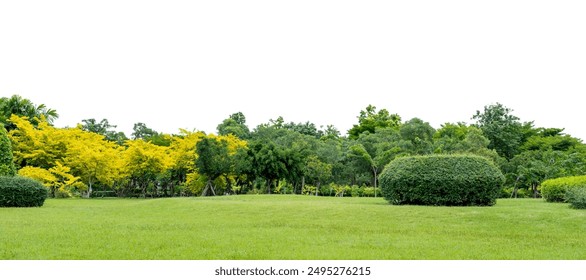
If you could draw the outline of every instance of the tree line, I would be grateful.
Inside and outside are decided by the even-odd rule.
[[[281,116],[250,129],[243,114],[238,111],[219,123],[215,134],[207,134],[201,131],[180,130],[177,134],[166,134],[155,131],[143,123],[136,123],[129,138],[106,120],[84,119],[74,128],[58,128],[51,125],[58,116],[57,111],[16,96],[0,98],[0,121],[4,126],[3,136],[11,150],[0,147],[2,158],[9,158],[17,174],[38,180],[46,186],[53,197],[86,196],[155,197],[266,193],[278,193],[345,196],[379,196],[378,177],[386,165],[398,157],[413,155],[446,154],[473,154],[488,158],[500,168],[507,179],[501,197],[539,197],[539,186],[545,179],[586,174],[586,147],[581,140],[564,133],[562,128],[536,128],[533,122],[523,122],[513,114],[513,110],[498,103],[488,105],[471,116],[472,124],[464,122],[446,123],[435,129],[427,122],[418,118],[403,121],[400,116],[370,105],[359,113],[357,123],[344,135],[333,126],[318,127],[310,121],[302,123],[286,122]]]

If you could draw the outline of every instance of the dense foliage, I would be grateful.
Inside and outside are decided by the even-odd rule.
[[[0,207],[39,207],[43,205],[48,193],[46,188],[42,184],[35,180],[18,176],[0,176]]]
[[[0,127],[0,176],[11,176],[15,175],[16,171],[13,161],[13,157],[12,146],[10,141],[6,134],[5,128]]]
[[[567,200],[570,204],[572,208],[577,209],[586,209],[586,188],[572,188],[567,191],[566,196]]]
[[[574,189],[586,189],[586,176],[572,176],[570,177],[565,177],[554,179],[544,181],[541,185],[541,193],[544,199],[549,202],[566,202],[568,192]]]
[[[422,156],[404,157],[396,159],[386,166],[380,178],[382,192],[385,198],[392,204],[401,205],[405,204],[418,205],[465,206],[489,206],[494,204],[504,181],[504,177],[498,168],[487,159],[479,156],[463,155],[432,155],[430,156]]]
[[[244,113],[238,112],[230,115],[217,126],[217,134],[182,130],[173,135],[159,132],[140,122],[136,123],[129,138],[106,119],[83,119],[76,127],[58,128],[51,123],[58,116],[56,111],[17,96],[0,99],[0,120],[8,130],[12,153],[0,135],[0,158],[5,162],[12,161],[18,174],[38,180],[49,189],[52,197],[92,196],[93,191],[125,197],[152,197],[213,195],[259,193],[334,195],[378,196],[381,170],[392,161],[403,156],[469,154],[485,157],[495,164],[505,176],[506,181],[500,193],[500,197],[540,197],[541,183],[548,179],[570,176],[586,175],[586,146],[581,140],[563,133],[563,129],[534,127],[533,122],[523,122],[508,108],[500,104],[486,106],[472,117],[475,123],[446,123],[437,129],[418,117],[403,121],[400,116],[371,105],[360,111],[357,123],[344,135],[332,125],[318,126],[308,121],[298,123],[285,121],[283,117],[272,119],[253,128],[248,127]]]

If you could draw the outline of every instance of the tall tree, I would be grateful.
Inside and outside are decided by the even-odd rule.
[[[139,122],[134,124],[133,128],[133,132],[131,135],[133,140],[141,139],[147,142],[150,142],[156,145],[161,146],[169,146],[171,143],[170,137],[166,134],[160,133],[148,127],[143,123]]]
[[[403,124],[400,128],[400,134],[403,140],[407,141],[405,149],[411,151],[412,154],[417,154],[421,155],[428,154],[432,153],[433,149],[433,137],[435,130],[430,124],[421,120],[422,119],[414,118]]]
[[[285,152],[272,142],[263,142],[257,141],[252,144],[249,150],[249,154],[251,161],[251,165],[256,175],[266,179],[269,195],[271,192],[271,186],[276,184],[279,179],[286,177],[288,172],[286,162],[287,164],[287,158]]]
[[[499,103],[495,103],[497,104],[485,106],[483,112],[477,111],[473,117],[477,122],[478,127],[482,130],[485,136],[490,140],[489,149],[495,149],[499,155],[509,159],[513,158],[519,151],[519,148],[524,138],[524,126],[519,120],[519,118],[511,114],[513,110],[506,107]]]
[[[107,119],[103,119],[99,122],[92,118],[90,119],[86,119],[82,120],[81,129],[85,131],[96,133],[105,137],[106,140],[114,142],[121,145],[128,139],[123,132],[117,132],[113,129],[117,127],[116,125],[111,125]]]
[[[250,133],[249,129],[246,124],[246,119],[243,113],[238,112],[231,115],[220,124],[217,127],[218,135],[227,135],[231,134],[241,139],[247,139],[250,137]]]
[[[146,140],[153,137],[158,134],[158,132],[146,126],[146,124],[139,122],[140,123],[135,123],[133,126],[133,132],[131,135],[133,140],[141,139]]]
[[[389,127],[398,128],[400,124],[401,120],[400,116],[396,114],[390,114],[387,109],[382,109],[377,112],[376,107],[372,105],[368,105],[364,111],[363,109],[358,117],[359,123],[353,126],[348,132],[349,138],[352,139],[357,139],[359,135],[367,131],[371,133],[375,132],[376,128],[384,128]]]
[[[381,170],[380,171],[381,167],[375,160],[372,156],[372,155],[368,153],[365,147],[361,144],[357,144],[350,147],[350,152],[351,150],[352,155],[361,159],[370,167],[374,178],[373,183],[375,190],[375,197],[376,197],[378,181],[378,175]]]
[[[201,196],[207,196],[210,191],[212,195],[216,195],[215,187],[212,182],[222,175],[230,173],[231,167],[231,159],[229,154],[228,145],[225,140],[220,140],[210,137],[202,138],[196,145],[196,151],[198,156],[195,163],[199,173],[206,176],[207,180],[206,186]]]
[[[96,133],[91,133],[84,131],[78,130],[71,133],[75,133],[75,137],[70,137],[66,154],[65,163],[70,167],[74,174],[80,177],[88,187],[85,196],[89,198],[93,191],[95,184],[99,182],[102,186],[111,187],[118,180],[122,177],[120,171],[124,165],[120,157],[122,148],[110,141],[105,141],[103,136]]]
[[[122,173],[128,178],[128,186],[130,190],[138,189],[143,197],[146,197],[148,187],[153,187],[154,194],[157,194],[157,190],[160,186],[158,180],[167,170],[172,165],[171,160],[166,147],[157,145],[138,138],[138,140],[126,141],[127,148],[122,155],[124,161]]]

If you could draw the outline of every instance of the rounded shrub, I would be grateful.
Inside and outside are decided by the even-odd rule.
[[[28,178],[17,176],[0,176],[0,207],[41,207],[48,195],[47,189],[39,182]]]
[[[418,156],[397,158],[386,166],[380,177],[380,184],[383,196],[392,204],[399,205],[407,204],[416,205],[457,206],[490,206],[495,204],[504,182],[504,177],[500,170],[490,161],[483,157],[471,155],[432,155],[428,156]]]
[[[569,177],[564,177],[553,179],[546,180],[542,183],[540,188],[542,196],[546,201],[551,202],[566,202],[566,195],[568,190],[576,188],[586,188],[586,176],[571,176]]]

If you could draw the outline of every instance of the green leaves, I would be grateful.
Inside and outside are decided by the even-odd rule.
[[[12,176],[16,174],[16,170],[13,161],[13,157],[12,146],[4,128],[0,126],[0,176]]]
[[[196,150],[198,157],[196,160],[196,166],[200,174],[207,176],[209,180],[214,180],[221,175],[230,173],[231,159],[228,150],[228,146],[226,141],[220,140],[213,138],[208,137],[204,138],[196,144]]]
[[[376,107],[372,105],[368,105],[366,109],[360,112],[359,118],[359,123],[351,128],[348,133],[350,139],[357,139],[362,133],[367,132],[374,133],[377,128],[386,128],[390,127],[395,128],[399,127],[401,120],[400,116],[396,114],[390,114],[387,109],[382,109],[376,112]]]
[[[499,155],[509,159],[515,156],[518,152],[519,147],[522,143],[524,132],[524,127],[519,120],[519,118],[511,114],[513,110],[506,107],[499,103],[493,105],[485,106],[483,112],[478,111],[472,118],[476,120],[479,127],[490,141],[489,149],[495,149]]]

